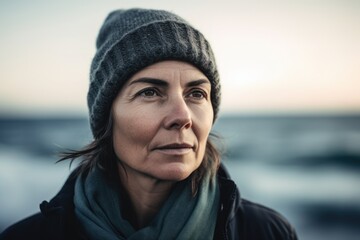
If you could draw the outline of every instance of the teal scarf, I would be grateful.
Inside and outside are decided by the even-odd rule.
[[[213,239],[220,199],[219,189],[215,176],[212,180],[208,175],[204,178],[195,197],[192,197],[189,181],[185,181],[178,183],[165,203],[151,223],[147,226],[136,231],[131,224],[123,218],[121,211],[121,203],[120,192],[116,186],[109,183],[101,171],[96,168],[86,176],[81,175],[77,178],[74,197],[75,213],[86,235],[91,239],[113,240],[114,239],[134,239],[138,240],[145,239],[163,240],[176,239]]]

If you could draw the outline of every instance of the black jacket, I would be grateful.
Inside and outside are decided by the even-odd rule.
[[[220,167],[218,174],[221,196],[221,205],[219,211],[214,239],[219,240],[225,239],[260,240],[296,240],[297,238],[295,231],[285,218],[273,210],[240,198],[239,192],[234,182],[231,180],[224,167]],[[87,239],[78,231],[79,229],[74,213],[73,199],[76,174],[75,170],[69,177],[60,191],[50,202],[43,201],[40,205],[40,212],[13,225],[0,234],[0,240],[21,239],[53,240],[62,239],[66,240],[79,239]]]

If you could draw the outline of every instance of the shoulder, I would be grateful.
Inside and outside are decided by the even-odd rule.
[[[41,240],[53,240],[68,239],[66,240],[75,239],[81,239],[82,237],[72,210],[70,209],[67,210],[62,207],[55,207],[48,203],[44,201],[41,205],[41,212],[26,218],[5,229],[5,231],[0,234],[0,240],[34,239]]]
[[[47,222],[45,218],[42,214],[39,213],[24,219],[7,228],[7,229],[0,234],[0,239],[2,240],[13,239],[11,240],[22,239],[48,239],[47,236]]]
[[[60,191],[50,202],[44,201],[40,204],[40,208],[41,212],[26,218],[11,226],[1,233],[0,234],[0,240],[32,239],[36,239],[40,240],[49,239],[53,240],[60,239],[79,239],[79,234],[73,208],[73,200],[76,170],[70,175],[70,176]]]
[[[243,234],[248,237],[245,239],[279,239],[296,240],[297,238],[295,230],[285,217],[276,211],[263,205],[252,202],[245,199],[241,199],[238,211],[233,219],[234,223],[233,227],[241,227]]]
[[[298,240],[295,230],[287,220],[286,218],[276,211],[260,204],[254,203],[244,199],[240,199],[240,204],[227,216],[231,216],[225,222],[225,233],[229,239],[270,240]]]
[[[221,209],[218,216],[217,236],[227,235],[229,239],[274,240],[296,240],[297,238],[295,230],[285,217],[276,211],[270,208],[257,203],[252,202],[241,197],[239,190],[236,185],[231,179],[225,167],[221,166],[218,172],[218,177],[220,186],[221,204]]]

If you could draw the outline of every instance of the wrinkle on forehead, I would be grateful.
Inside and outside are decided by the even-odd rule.
[[[170,61],[162,61],[146,67],[133,75],[133,76],[130,80],[130,82],[135,79],[143,77],[155,78],[167,80],[165,79],[178,79],[181,81],[187,81],[192,80],[205,79],[210,82],[206,76],[197,68],[189,63],[180,61],[168,60]]]

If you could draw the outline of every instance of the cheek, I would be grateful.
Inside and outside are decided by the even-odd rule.
[[[114,117],[113,139],[114,143],[114,148],[118,156],[118,157],[122,156],[126,153],[131,154],[147,147],[148,144],[151,140],[154,133],[153,120],[139,114],[130,113],[126,114],[125,112]]]
[[[203,157],[205,153],[207,141],[208,138],[213,125],[213,111],[211,106],[207,107],[209,108],[202,108],[196,115],[196,126],[194,129],[195,135],[197,136],[199,143],[199,149],[198,154],[197,152],[199,158],[203,158]]]
[[[207,138],[212,128],[213,124],[213,110],[210,104],[207,108],[202,108],[196,116],[197,116],[198,132],[200,138],[201,136],[201,140],[207,140]]]

